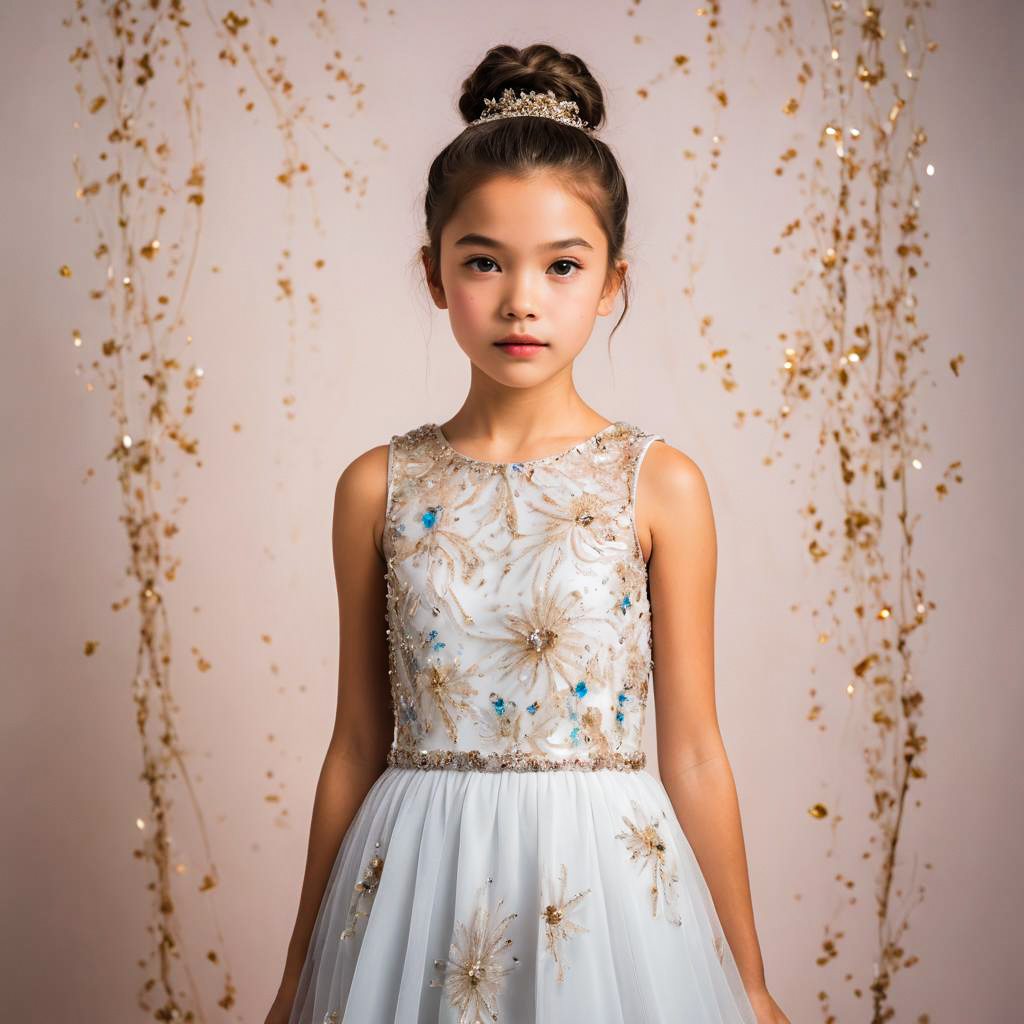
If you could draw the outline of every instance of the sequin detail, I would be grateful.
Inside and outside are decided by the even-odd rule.
[[[593,770],[609,769],[620,770],[640,770],[646,765],[646,753],[642,751],[625,754],[614,752],[584,758],[576,757],[554,758],[531,755],[521,751],[482,753],[476,750],[453,750],[447,749],[417,751],[392,749],[387,753],[387,763],[395,767],[424,769],[449,769],[469,771],[520,771]]]
[[[549,898],[542,893],[541,900],[544,907],[540,914],[545,926],[546,947],[553,957],[558,967],[557,981],[562,984],[565,972],[564,953],[560,948],[572,935],[589,931],[589,929],[568,918],[569,913],[592,890],[588,888],[567,899],[566,895],[567,883],[567,866],[562,862],[558,879],[558,894]]]
[[[623,814],[623,820],[629,830],[617,833],[616,837],[624,840],[632,860],[639,862],[642,870],[649,867],[651,872],[651,884],[650,889],[652,916],[657,916],[659,896],[661,896],[666,919],[677,927],[683,923],[678,911],[676,888],[678,878],[674,860],[658,827],[664,812],[647,815],[635,800],[631,800],[635,821]]]
[[[504,987],[504,978],[518,966],[519,958],[513,955],[509,964],[502,957],[514,940],[504,935],[509,923],[519,915],[515,911],[498,920],[497,916],[504,900],[499,900],[494,911],[494,921],[487,904],[486,883],[481,889],[476,906],[468,925],[461,921],[456,922],[448,958],[434,960],[434,969],[443,971],[443,979],[430,981],[430,987],[442,987],[452,1006],[459,1011],[458,1024],[479,1024],[484,1014],[492,1022],[499,1022],[499,997]]]

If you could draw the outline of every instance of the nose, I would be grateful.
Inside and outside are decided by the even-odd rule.
[[[536,319],[535,301],[533,291],[533,286],[529,272],[506,274],[506,288],[502,304],[502,317],[513,320],[531,320]]]

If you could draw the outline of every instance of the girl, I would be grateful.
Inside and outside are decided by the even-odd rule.
[[[631,423],[607,420],[586,405],[572,384],[572,363],[625,284],[626,185],[613,153],[594,133],[605,117],[601,89],[580,58],[541,45],[492,48],[464,84],[459,108],[468,124],[429,169],[422,261],[430,292],[472,365],[471,389],[460,411],[445,424],[424,423],[359,456],[343,473],[336,488],[333,540],[340,618],[340,680],[335,726],[317,787],[304,881],[284,975],[266,1024],[359,1024],[490,1021],[613,1024],[789,1024],[767,990],[753,918],[737,796],[716,718],[713,676],[714,525],[704,477],[690,458]],[[641,742],[649,681],[657,682],[658,780],[646,770]]]

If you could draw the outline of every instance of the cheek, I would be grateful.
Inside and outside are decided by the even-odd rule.
[[[482,315],[483,305],[479,294],[475,294],[473,289],[456,284],[454,287],[449,287],[446,291],[450,314],[456,318],[471,320]]]

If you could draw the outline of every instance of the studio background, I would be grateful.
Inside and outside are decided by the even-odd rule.
[[[167,784],[181,959],[172,972],[185,1004],[197,997],[206,1020],[262,1021],[278,982],[301,882],[313,793],[336,704],[337,614],[330,546],[331,505],[338,474],[361,452],[423,422],[447,420],[467,392],[468,366],[419,276],[423,186],[430,159],[463,127],[455,109],[461,82],[492,44],[546,42],[581,55],[603,85],[610,120],[601,133],[621,160],[630,189],[631,308],[608,348],[605,317],[576,365],[576,388],[602,414],[655,431],[696,460],[708,480],[717,522],[716,673],[719,715],[740,795],[754,903],[769,988],[795,1023],[823,1019],[822,990],[837,1021],[870,1021],[876,861],[857,867],[871,829],[860,716],[846,696],[848,659],[823,651],[811,611],[843,577],[809,558],[802,509],[835,502],[833,483],[804,472],[818,421],[801,406],[785,444],[751,411],[779,406],[780,336],[803,318],[799,252],[779,245],[781,230],[806,207],[796,174],[774,172],[790,144],[813,150],[822,122],[810,101],[792,118],[781,114],[800,62],[773,52],[769,4],[724,4],[719,68],[729,102],[714,112],[703,56],[707,19],[676,3],[516,5],[307,3],[236,9],[275,44],[311,113],[288,143],[279,109],[251,70],[217,58],[228,8],[190,11],[201,106],[202,224],[177,350],[203,369],[188,424],[202,466],[171,451],[159,469],[161,506],[179,531],[167,540],[176,572],[160,586],[170,632],[175,721],[209,846],[180,775]],[[152,972],[153,866],[134,856],[150,823],[132,691],[140,634],[115,459],[121,431],[91,365],[112,330],[104,303],[87,298],[101,283],[95,235],[73,173],[73,156],[105,148],[76,93],[74,5],[17,1],[0,10],[3,151],[4,467],[3,959],[5,1020],[142,1021],[137,992]],[[1021,7],[992,0],[972,5],[942,2],[927,12],[928,34],[940,43],[914,101],[928,133],[921,209],[928,265],[914,285],[930,380],[917,399],[932,447],[916,487],[914,557],[936,606],[913,642],[928,745],[900,837],[901,870],[926,888],[902,943],[919,962],[893,978],[896,1021],[1006,1021],[1019,1014],[1021,807],[1019,616],[1022,356],[1013,278],[1017,261]],[[702,162],[685,159],[694,124],[716,124],[722,140],[717,169],[704,181],[698,223],[688,223]],[[181,112],[169,67],[155,75],[150,116],[174,138]],[[791,6],[805,48],[828,45],[819,5],[801,0]],[[315,190],[276,181],[290,144],[310,158]],[[933,492],[946,466],[961,459],[963,480],[940,502]],[[710,350],[727,343],[735,389],[724,388]],[[828,922],[843,931],[840,956],[819,966]],[[647,711],[649,770],[656,772],[653,699]],[[845,818],[838,850],[828,857],[835,810]],[[213,893],[200,891],[209,851],[217,873]],[[836,877],[856,877],[854,906]],[[714,316],[710,340],[698,331],[701,314]],[[675,55],[690,54],[693,69],[679,74]],[[829,728],[808,716],[817,701]],[[232,1006],[219,1009],[229,976]]]

